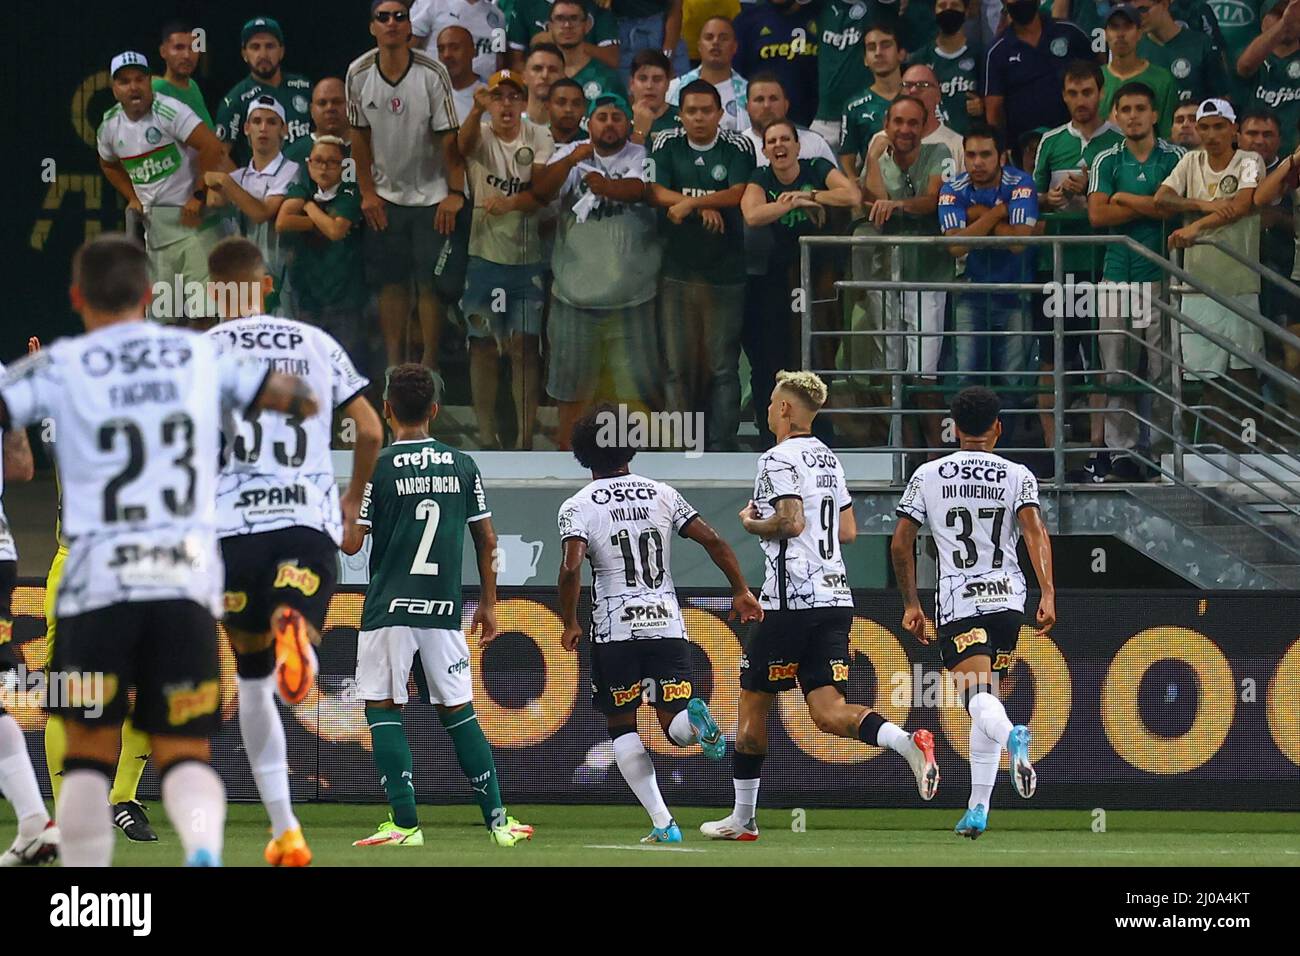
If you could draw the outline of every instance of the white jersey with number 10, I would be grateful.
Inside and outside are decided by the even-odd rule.
[[[963,450],[920,466],[914,474],[897,506],[898,514],[930,528],[938,553],[939,574],[936,607],[936,625],[1006,610],[1023,611],[1026,597],[1026,579],[1016,556],[1020,535],[1018,512],[1024,507],[1039,507],[1037,480],[1029,469],[990,452]]]
[[[809,434],[789,437],[765,453],[759,461],[753,498],[761,520],[773,516],[777,502],[784,498],[801,498],[806,527],[798,536],[780,540],[761,540],[765,561],[765,578],[759,602],[768,610],[798,610],[826,607],[851,607],[853,603],[839,539],[841,512],[852,504],[839,458],[823,443]]]

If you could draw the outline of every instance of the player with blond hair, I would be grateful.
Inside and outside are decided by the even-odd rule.
[[[814,373],[779,371],[768,409],[768,423],[777,443],[760,458],[753,498],[739,514],[746,532],[759,537],[765,557],[765,579],[759,600],[766,614],[745,643],[741,666],[739,716],[733,760],[735,806],[729,817],[700,826],[705,836],[750,842],[759,838],[755,816],[761,769],[767,749],[767,719],[777,693],[799,685],[814,723],[822,732],[894,750],[910,763],[923,800],[933,799],[939,783],[932,733],[921,729],[909,734],[871,709],[845,700],[849,671],[849,635],[853,618],[853,601],[841,549],[856,538],[857,530],[844,472],[836,455],[811,433],[812,421],[827,399],[827,385]]]

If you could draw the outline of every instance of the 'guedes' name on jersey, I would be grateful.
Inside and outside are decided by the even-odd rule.
[[[264,367],[219,354],[213,343],[201,334],[139,320],[107,326],[75,338],[63,339],[13,365],[0,381],[0,393],[15,429],[53,418],[62,501],[62,530],[70,546],[57,599],[57,615],[67,617],[115,604],[185,599],[198,602],[218,617],[222,612],[223,568],[217,549],[215,504],[222,411],[246,409],[256,398],[268,374]]]
[[[801,498],[805,520],[804,530],[796,537],[780,540],[760,540],[765,559],[765,579],[759,601],[766,610],[797,610],[825,607],[852,607],[853,601],[839,543],[840,511],[852,506],[843,469],[836,455],[818,439],[809,435],[790,436],[760,457],[753,498],[761,521],[774,515],[777,502],[784,498]]]
[[[596,479],[562,504],[557,518],[561,539],[578,538],[586,540],[593,577],[591,639],[595,643],[645,639],[680,638],[687,637],[670,570],[672,534],[680,534],[699,514],[672,486],[633,474]]]
[[[220,350],[253,358],[269,370],[291,374],[307,382],[321,405],[316,415],[308,419],[265,410],[225,416],[223,423],[225,445],[217,492],[218,530],[221,538],[298,526],[324,531],[338,544],[342,537],[342,520],[330,450],[333,409],[348,403],[370,383],[356,369],[344,349],[327,332],[290,319],[256,316],[223,322],[206,333]]]
[[[935,618],[938,625],[1005,610],[1023,611],[1027,585],[1017,557],[1017,545],[1021,537],[1017,514],[1024,507],[1039,507],[1037,479],[1027,468],[990,452],[963,450],[920,466],[914,474],[897,506],[897,514],[924,526],[928,523],[938,551],[939,576]]]
[[[358,524],[371,528],[370,580],[363,608],[361,630],[368,631],[397,626],[425,629],[459,630],[462,626],[462,571],[465,525],[491,517],[478,468],[472,457],[433,438],[395,442],[381,452],[361,504]]]

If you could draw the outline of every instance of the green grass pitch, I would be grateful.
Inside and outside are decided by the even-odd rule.
[[[318,866],[558,865],[617,866],[870,866],[1017,866],[1300,866],[1300,815],[1277,813],[1108,811],[1105,832],[1094,832],[1091,811],[995,809],[987,833],[974,843],[951,833],[959,810],[910,809],[884,810],[807,809],[802,832],[796,831],[791,810],[761,809],[761,839],[755,843],[713,842],[698,834],[699,823],[724,815],[718,808],[674,808],[686,842],[670,847],[643,847],[638,841],[650,828],[644,812],[633,806],[512,805],[511,814],[537,827],[534,840],[508,849],[490,845],[473,806],[419,807],[426,842],[424,848],[353,848],[352,841],[369,835],[387,813],[384,805],[310,804],[296,807]],[[229,808],[224,861],[228,866],[265,866],[261,852],[267,838],[265,813],[259,805],[239,804]],[[161,838],[158,844],[131,844],[118,834],[114,859],[115,865],[174,866],[180,862],[180,845],[157,802],[148,809]],[[9,840],[14,826],[11,807],[0,803],[0,837]]]

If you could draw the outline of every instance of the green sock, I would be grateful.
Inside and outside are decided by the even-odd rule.
[[[501,801],[498,780],[492,753],[471,704],[452,711],[440,711],[440,717],[454,745],[461,769],[471,783],[486,826],[505,822],[506,814]]]
[[[419,825],[412,779],[412,756],[402,722],[402,711],[394,708],[366,707],[365,711],[372,738],[373,757],[392,809],[394,822],[400,827],[413,827]]]

